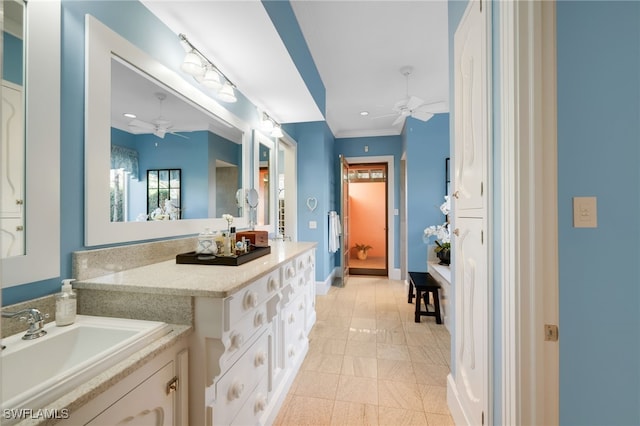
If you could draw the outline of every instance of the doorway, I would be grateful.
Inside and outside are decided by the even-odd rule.
[[[364,164],[348,164],[347,177],[349,210],[348,223],[349,275],[367,275],[388,276],[388,185],[387,178],[388,174],[387,163],[368,163]]]

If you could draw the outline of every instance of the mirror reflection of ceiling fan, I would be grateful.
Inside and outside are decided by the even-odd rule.
[[[187,139],[190,139],[186,136],[178,133],[178,130],[173,129],[173,123],[162,116],[162,102],[166,99],[167,95],[161,92],[158,92],[154,94],[160,103],[160,113],[158,117],[148,122],[135,118],[129,122],[129,126],[145,130],[160,138],[164,138],[167,133]]]
[[[373,119],[397,116],[392,125],[402,124],[406,118],[410,116],[422,121],[428,121],[434,114],[447,112],[448,110],[446,103],[442,101],[429,103],[426,103],[418,97],[409,95],[409,77],[413,71],[413,67],[407,66],[400,69],[401,74],[405,76],[406,80],[406,97],[400,101],[396,102],[392,109],[394,113],[373,117]]]

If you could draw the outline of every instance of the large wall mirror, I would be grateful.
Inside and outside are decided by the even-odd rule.
[[[7,287],[58,277],[60,269],[59,147],[60,139],[60,1],[24,2],[20,0],[2,0],[3,17],[2,22],[2,113],[0,199],[0,235],[2,286]]]
[[[87,15],[85,131],[85,245],[90,246],[199,233],[204,227],[223,228],[227,225],[222,216],[225,212],[236,217],[235,226],[242,227],[248,223],[246,210],[236,204],[235,193],[249,182],[250,133],[246,124],[186,81],[175,72],[164,66],[92,17]],[[181,169],[180,186],[180,214],[149,212],[147,170]],[[164,191],[166,199],[156,209],[174,205],[170,198],[179,192]]]

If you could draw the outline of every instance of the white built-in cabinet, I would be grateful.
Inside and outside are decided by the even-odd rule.
[[[489,295],[487,263],[488,259],[487,227],[488,221],[488,169],[489,129],[488,112],[491,107],[488,101],[488,89],[490,73],[488,29],[490,24],[490,2],[470,1],[454,37],[454,92],[455,96],[454,139],[454,256],[452,265],[454,269],[455,309],[453,357],[455,365],[453,375],[449,377],[449,405],[456,424],[488,425],[489,403],[488,381],[489,361],[489,316],[488,309]]]
[[[61,421],[59,425],[68,426],[89,425],[93,426],[114,425],[134,425],[179,426],[190,424],[188,408],[188,381],[189,361],[188,338],[182,337],[170,347],[164,350],[150,361],[131,373],[104,392],[81,407],[69,410],[69,418]]]
[[[311,249],[283,263],[276,269],[258,278],[227,298],[195,297],[194,322],[194,332],[191,337],[190,404],[190,424],[207,425],[264,425],[272,423],[308,350],[308,334],[315,321],[315,249]]]
[[[1,247],[0,258],[16,256],[24,254],[24,194],[25,162],[23,104],[23,91],[21,86],[2,80],[2,124],[0,128],[2,132],[0,157],[2,162],[0,169],[0,234]]]

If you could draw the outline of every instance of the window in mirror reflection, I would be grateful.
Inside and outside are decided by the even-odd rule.
[[[181,169],[159,169],[157,170],[147,170],[147,211],[149,220],[177,220],[181,218]]]
[[[2,243],[0,258],[24,255],[24,243],[25,227],[24,219],[26,202],[24,198],[25,162],[24,118],[25,105],[24,70],[23,62],[24,54],[24,5],[22,1],[4,0],[2,5],[4,16],[2,39],[2,109],[2,122],[0,126],[2,130],[2,152],[0,195],[0,239]]]

